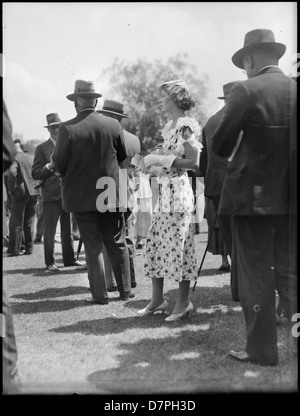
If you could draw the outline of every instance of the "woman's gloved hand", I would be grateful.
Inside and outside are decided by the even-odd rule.
[[[166,155],[168,156],[155,155],[151,154],[144,157],[144,163],[147,169],[148,167],[155,165],[160,165],[169,170],[171,167],[176,157],[175,155]]]

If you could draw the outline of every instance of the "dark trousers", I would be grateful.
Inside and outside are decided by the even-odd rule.
[[[130,273],[131,281],[131,286],[135,286],[136,282],[135,273],[135,264],[134,266],[135,251],[133,235],[133,228],[131,224],[132,214],[132,210],[131,212],[128,208],[126,212],[124,212],[125,224],[126,242],[128,250],[129,258]]]
[[[15,200],[12,196],[11,205],[11,215],[9,225],[9,241],[8,252],[16,254],[20,253],[21,249],[22,241],[22,236],[24,232],[24,238],[25,248],[26,252],[33,252],[33,238],[34,228],[35,208],[37,201],[37,196],[29,196],[21,200]]]
[[[50,265],[55,263],[54,254],[55,241],[55,237],[57,226],[58,220],[60,220],[61,237],[62,251],[63,261],[65,266],[70,266],[75,262],[75,258],[72,238],[71,235],[71,220],[70,213],[65,212],[62,207],[62,200],[50,202],[44,202],[44,250],[45,262],[46,266]]]
[[[4,317],[4,326],[5,332],[2,336],[2,342],[3,346],[2,350],[3,380],[3,388],[4,390],[8,389],[12,381],[14,376],[17,371],[17,350],[15,336],[14,332],[13,319],[11,309],[7,298],[6,293],[3,289],[2,304],[2,313]]]
[[[238,288],[238,273],[237,266],[236,243],[234,233],[234,227],[232,219],[232,216],[226,215],[218,215],[218,218],[217,218],[220,229],[221,234],[224,241],[227,249],[230,254],[231,264],[230,272],[231,294],[233,301],[239,301]],[[220,196],[213,196],[211,197],[214,207],[216,214],[218,211],[220,200]]]
[[[131,290],[128,251],[125,238],[125,223],[123,213],[117,212],[107,212],[101,213],[97,211],[79,212],[74,213],[85,249],[88,271],[88,275],[92,296],[98,301],[103,302],[108,298],[104,274],[102,251],[102,245],[104,241],[107,252],[116,280],[118,291],[122,294]]]
[[[38,196],[38,201],[36,207],[36,219],[37,217],[36,226],[36,233],[35,238],[40,239],[42,238],[44,231],[44,208],[43,203],[40,196]]]
[[[275,287],[278,290],[289,318],[295,313],[297,308],[296,255],[296,226],[291,225],[295,223],[295,217],[279,216],[233,216],[236,241],[236,247],[238,258],[238,270],[239,294],[246,322],[246,351],[252,359],[268,364],[276,364],[278,360],[277,340],[275,310]]]
[[[129,261],[130,273],[131,283],[131,287],[136,287],[135,268],[134,261],[135,255],[135,251],[133,233],[133,227],[131,223],[132,216],[132,212],[127,208],[127,212],[124,212],[125,227],[125,231],[126,237],[125,236],[126,244],[128,249]],[[105,278],[107,287],[113,287],[117,285],[112,269],[110,262],[107,255],[107,250],[103,252],[104,255]]]

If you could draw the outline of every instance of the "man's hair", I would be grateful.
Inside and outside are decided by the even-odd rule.
[[[272,47],[270,49],[266,47],[262,47],[264,48],[259,48],[256,50],[248,54],[253,57],[253,59],[256,63],[260,63],[263,65],[278,65],[279,59],[276,54],[273,50]]]
[[[82,107],[95,107],[97,102],[97,100],[96,98],[86,97],[76,97],[76,101],[79,106]]]

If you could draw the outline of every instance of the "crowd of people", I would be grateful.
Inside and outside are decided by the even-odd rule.
[[[33,225],[40,197],[42,204],[44,255],[47,272],[58,272],[54,257],[55,232],[60,218],[62,251],[64,266],[86,267],[92,296],[91,302],[103,305],[109,304],[108,291],[118,291],[120,301],[127,301],[135,296],[132,290],[137,284],[134,266],[135,250],[144,247],[144,277],[152,282],[152,296],[146,307],[138,311],[138,316],[145,316],[159,312],[164,313],[169,306],[164,297],[164,278],[178,283],[176,302],[165,322],[177,321],[191,315],[195,308],[190,299],[190,284],[198,279],[197,258],[194,242],[195,192],[191,184],[189,172],[204,178],[209,240],[208,250],[222,256],[221,270],[229,272],[232,300],[241,302],[246,324],[246,345],[243,351],[231,351],[228,355],[233,360],[274,366],[278,364],[276,317],[276,293],[280,300],[281,310],[290,321],[297,308],[296,264],[297,219],[296,158],[296,81],[285,75],[277,65],[286,50],[285,45],[276,42],[272,30],[256,29],[246,34],[243,47],[232,56],[233,64],[246,72],[248,80],[228,82],[223,88],[224,107],[209,119],[202,130],[196,119],[186,114],[195,104],[190,88],[182,78],[158,84],[158,93],[162,112],[168,114],[169,120],[161,132],[163,142],[143,158],[135,158],[141,151],[139,138],[122,127],[122,119],[129,117],[124,111],[124,104],[114,100],[105,100],[102,110],[95,110],[101,93],[96,92],[92,81],[76,80],[74,91],[66,97],[73,103],[76,114],[73,119],[63,122],[55,112],[46,116],[50,139],[36,147],[34,157],[18,150],[7,175],[11,198],[11,220],[9,226],[9,255],[20,255],[23,237],[26,255],[33,251]],[[73,246],[73,231],[75,227],[85,251],[86,261],[85,266],[75,258]],[[153,176],[156,180],[155,208],[150,181]],[[40,241],[41,235],[36,230],[36,240]]]

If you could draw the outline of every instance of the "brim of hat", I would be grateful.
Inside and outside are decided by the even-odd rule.
[[[43,127],[46,128],[56,125],[59,125],[63,122],[55,122],[51,123],[48,125]]]
[[[96,98],[98,98],[102,97],[102,94],[96,93],[83,92],[79,93],[73,93],[66,96],[66,98],[72,101],[74,101],[76,97]]]
[[[107,110],[97,110],[97,112],[105,115],[106,114],[112,114],[117,115],[121,117],[126,118],[131,117],[128,114],[115,112]]]
[[[286,50],[286,45],[282,44],[283,43],[270,42],[266,42],[264,43],[254,44],[240,49],[231,58],[234,65],[241,69],[243,69],[243,60],[244,56],[254,50],[259,49],[265,49],[263,48],[271,49],[275,52],[279,60],[282,57]]]
[[[222,97],[216,97],[219,99],[225,99],[227,97],[224,96]]]

